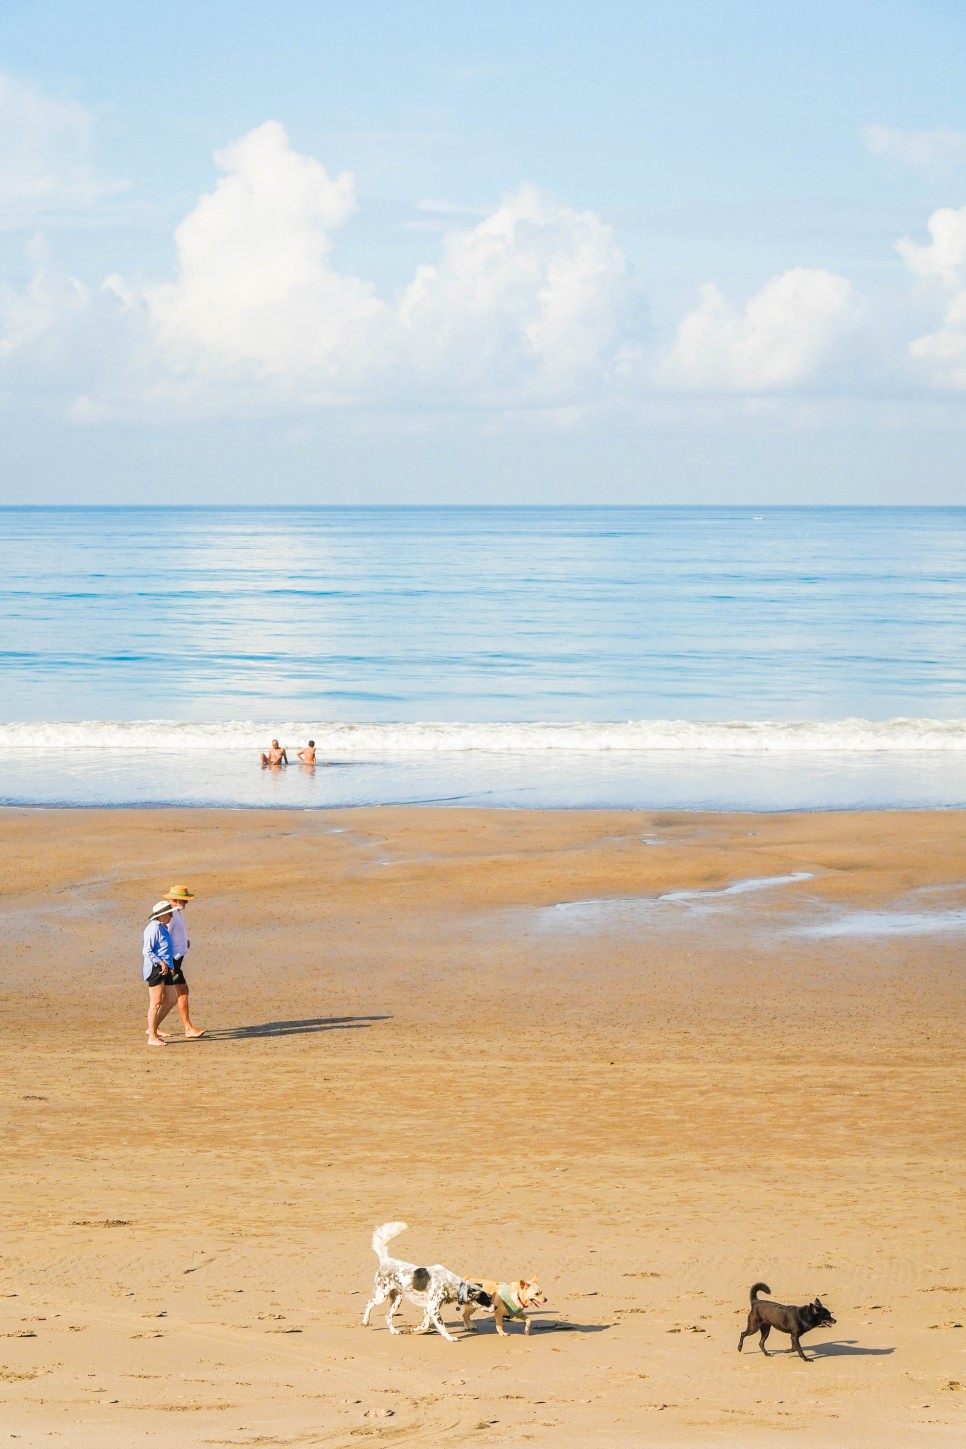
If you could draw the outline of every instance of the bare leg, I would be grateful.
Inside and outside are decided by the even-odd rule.
[[[185,984],[174,987],[177,995],[177,1004],[183,1021],[185,1038],[199,1038],[205,1034],[203,1030],[196,1029],[190,1021],[188,1003],[189,987]]]
[[[157,1028],[173,1008],[177,999],[175,986],[165,983],[161,989],[163,993],[155,1024]]]
[[[164,1046],[165,1042],[158,1036],[157,1025],[165,989],[163,985],[149,987],[149,1002],[147,1018],[147,1029],[148,1045],[157,1047]]]

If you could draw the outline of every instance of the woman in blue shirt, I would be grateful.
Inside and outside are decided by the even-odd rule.
[[[147,1031],[148,1045],[158,1047],[166,1044],[157,1032],[157,1021],[167,984],[171,979],[173,964],[173,951],[171,937],[167,928],[172,918],[173,909],[169,901],[164,900],[156,903],[143,935],[143,957],[142,974],[149,990],[149,1003],[147,1019]]]

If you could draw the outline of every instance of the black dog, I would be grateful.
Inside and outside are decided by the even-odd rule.
[[[772,1327],[790,1335],[793,1348],[804,1362],[812,1362],[803,1353],[800,1343],[800,1335],[819,1326],[834,1325],[836,1320],[817,1297],[812,1303],[800,1307],[759,1300],[757,1296],[759,1291],[772,1292],[766,1283],[758,1282],[750,1290],[751,1308],[746,1329],[740,1336],[738,1349],[741,1353],[745,1338],[760,1331],[760,1349],[765,1356],[771,1356],[765,1348],[765,1342]]]

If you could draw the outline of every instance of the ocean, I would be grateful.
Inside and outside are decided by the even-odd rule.
[[[620,806],[727,809],[962,807],[966,800],[966,509],[820,508],[23,508],[0,509],[0,804],[199,804],[305,808],[419,801],[535,807]],[[291,750],[314,738],[324,767],[263,771],[257,755],[275,735]]]

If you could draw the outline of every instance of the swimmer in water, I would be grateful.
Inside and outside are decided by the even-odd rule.
[[[260,762],[262,767],[279,768],[289,764],[286,751],[279,743],[278,739],[272,739],[270,751],[261,753]]]

